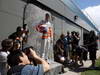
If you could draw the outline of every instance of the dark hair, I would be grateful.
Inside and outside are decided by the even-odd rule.
[[[70,34],[69,30],[68,32],[67,30],[67,34]]]
[[[45,15],[45,20],[49,20],[50,18],[50,16],[47,12]]]
[[[8,65],[12,67],[13,66],[17,65],[21,62],[22,62],[19,57],[24,55],[22,54],[23,52],[21,50],[18,50],[14,51],[14,52],[9,54],[7,58]]]
[[[50,16],[47,12],[45,15],[46,17],[50,17]]]
[[[75,35],[78,37],[79,36],[79,32],[75,32]]]
[[[26,27],[27,25],[28,24],[24,24],[23,27]]]
[[[21,42],[18,40],[14,40],[13,45],[13,47],[8,51],[12,52],[16,50],[20,50],[21,46]],[[20,45],[20,47],[17,46]]]
[[[4,39],[1,43],[2,48],[9,48],[13,47],[13,40],[11,39]]]
[[[65,36],[66,35],[62,34],[61,33],[60,38],[64,38]]]
[[[90,38],[92,42],[93,41],[97,40],[97,35],[96,37],[95,31],[91,30],[89,34],[89,40]]]
[[[94,31],[92,29],[89,34],[90,37],[95,37],[96,35]]]
[[[21,29],[23,28],[20,26],[18,26],[16,30],[17,32],[22,31]]]
[[[24,30],[27,26],[27,24],[24,24],[23,27]]]
[[[75,31],[72,31],[71,34],[74,35]]]

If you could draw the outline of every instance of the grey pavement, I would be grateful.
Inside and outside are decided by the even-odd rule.
[[[61,75],[81,75],[81,73],[84,69],[88,68],[91,64],[91,62],[92,61],[88,60],[84,62],[84,66],[83,66],[79,68],[75,68],[74,71],[68,68],[64,68],[66,72],[62,74],[58,74]],[[100,56],[100,50],[98,50],[97,53],[97,60]]]

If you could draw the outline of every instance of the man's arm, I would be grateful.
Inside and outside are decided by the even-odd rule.
[[[50,68],[49,64],[44,60],[37,55],[35,51],[30,48],[30,54],[33,58],[37,64],[43,64],[44,72],[47,72]]]

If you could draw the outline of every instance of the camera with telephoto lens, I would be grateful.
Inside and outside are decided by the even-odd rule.
[[[27,47],[26,46],[23,50],[23,52],[27,55],[31,54],[30,53],[30,48],[33,49],[33,47],[31,46]]]

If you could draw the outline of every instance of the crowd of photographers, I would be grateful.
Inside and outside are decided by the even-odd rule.
[[[50,69],[49,66],[48,62],[41,58],[37,55],[34,49],[35,48],[31,46],[26,48],[23,48],[23,46],[27,43],[28,39],[29,30],[26,24],[24,24],[23,27],[17,27],[16,32],[12,33],[9,37],[8,35],[8,39],[3,40],[1,43],[0,56],[0,75],[42,75]],[[68,64],[73,63],[77,63],[78,65],[78,60],[79,60],[81,65],[85,65],[83,63],[83,60],[87,60],[87,54],[89,51],[89,55],[91,62],[92,60],[92,67],[96,66],[95,65],[96,56],[97,46],[97,37],[94,31],[91,31],[89,32],[87,40],[85,40],[86,42],[86,44],[82,46],[79,45],[80,37],[78,32],[73,31],[71,34],[68,31],[66,36],[63,34],[61,34],[60,38],[57,40],[55,45],[54,46],[54,59],[55,61],[60,63],[64,65],[66,61],[67,63]],[[34,67],[33,65],[34,63]]]
[[[18,26],[16,30],[17,31],[13,33],[9,36],[7,37],[9,38],[5,39],[1,42],[1,46],[2,48],[0,50],[0,75],[42,75],[49,70],[49,64],[43,59],[38,56],[35,51],[33,47],[32,46],[25,48],[22,47],[27,43],[27,41],[29,32],[28,28],[26,24],[24,24],[23,27]]]
[[[84,41],[84,45],[79,45],[80,37],[79,33],[75,31],[70,32],[72,33],[68,32],[67,31],[67,35],[61,34],[60,38],[57,40],[55,45],[54,46],[54,57],[55,61],[56,61],[63,64],[65,67],[66,63],[69,65],[73,64],[75,65],[79,65],[83,66],[84,65],[83,60],[85,60],[85,62],[88,58],[88,52],[89,54],[89,59],[90,59],[92,64],[91,65],[90,67],[92,68],[96,68],[95,67],[96,53],[98,49],[97,42],[98,38],[93,30],[91,30],[88,34],[86,39]]]

